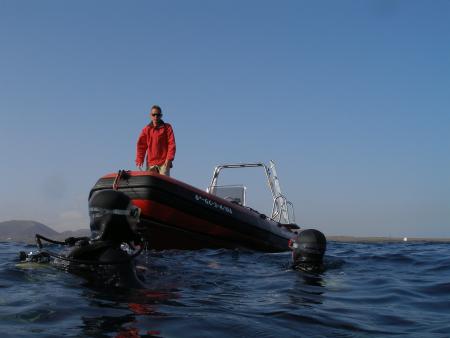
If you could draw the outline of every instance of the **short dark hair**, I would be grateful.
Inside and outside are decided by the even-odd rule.
[[[158,110],[158,111],[161,115],[162,113],[161,107],[157,105],[153,105],[151,109],[151,110],[155,109]]]

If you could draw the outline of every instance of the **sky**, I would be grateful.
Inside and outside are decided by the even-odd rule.
[[[136,140],[141,130],[149,121],[149,108],[156,103],[162,107],[165,121],[172,124],[177,142],[177,151],[172,177],[202,189],[208,187],[214,166],[225,163],[266,162],[272,159],[276,163],[282,191],[295,206],[296,221],[300,226],[316,228],[329,235],[433,237],[450,237],[450,1],[381,0],[303,1],[57,1],[31,1],[0,0],[0,222],[14,219],[39,221],[59,231],[89,227],[87,206],[89,191],[101,175],[123,169],[134,169]],[[226,173],[219,184],[240,183],[248,186],[248,204],[265,213],[271,210],[270,194],[262,171],[247,169],[240,175],[235,171]]]

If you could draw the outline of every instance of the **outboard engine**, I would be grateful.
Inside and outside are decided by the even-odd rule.
[[[293,267],[308,270],[316,270],[322,268],[323,258],[326,248],[326,239],[323,233],[314,229],[307,229],[298,233],[297,237],[289,241],[289,246],[292,251]]]

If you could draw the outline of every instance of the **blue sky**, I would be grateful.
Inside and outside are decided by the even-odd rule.
[[[134,167],[135,145],[138,134],[149,119],[148,109],[158,103],[175,130],[178,150],[172,176],[200,188],[208,186],[214,165],[230,162],[276,161],[283,191],[295,205],[297,224],[316,227],[329,235],[354,235],[450,237],[450,1],[444,1],[196,1],[0,1],[0,141],[2,192],[0,199],[0,221],[15,219],[34,219],[59,230],[88,227],[87,202],[89,190],[101,174]],[[270,209],[263,173],[246,172],[238,179],[233,171],[221,183],[246,183],[252,206],[265,212]]]

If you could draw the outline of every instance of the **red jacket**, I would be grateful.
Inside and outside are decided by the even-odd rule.
[[[158,126],[154,127],[152,123],[143,128],[142,132],[140,134],[137,142],[136,161],[136,165],[141,165],[144,163],[145,155],[147,154],[147,166],[158,165],[163,165],[166,160],[174,161],[176,149],[176,145],[173,130],[170,124],[162,122]]]

